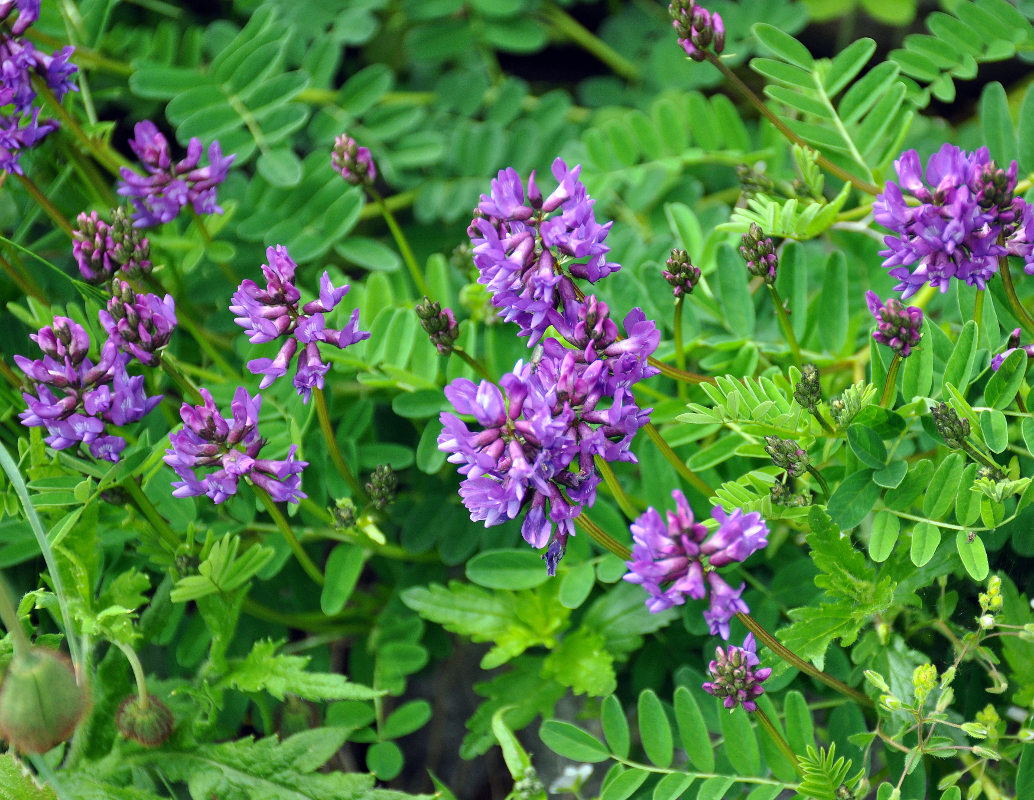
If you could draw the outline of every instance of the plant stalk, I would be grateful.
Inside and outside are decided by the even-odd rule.
[[[684,479],[698,491],[706,497],[714,495],[714,490],[694,472],[690,470],[683,460],[676,454],[663,438],[653,423],[648,423],[643,427],[648,436],[658,449],[672,465],[683,479]]]
[[[253,488],[280,531],[299,564],[309,576],[321,588],[325,582],[324,575],[307,554],[295,536],[286,519],[269,494],[266,490],[253,484]]]
[[[358,500],[363,504],[368,500],[366,493],[359,481],[345,461],[339,447],[330,421],[328,407],[323,389],[314,388],[313,393],[315,400],[318,419],[332,460],[339,473],[347,482]]]

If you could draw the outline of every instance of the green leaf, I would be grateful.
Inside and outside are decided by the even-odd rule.
[[[377,103],[390,89],[395,78],[389,66],[378,63],[365,67],[352,75],[337,93],[336,103],[351,116],[358,117]]]
[[[981,94],[980,105],[980,115],[983,131],[983,140],[989,149],[992,158],[999,164],[1006,165],[1017,159],[1017,137],[1010,115],[1007,94],[1002,84],[996,81],[986,84]]]
[[[838,250],[834,250],[827,259],[822,278],[822,288],[819,300],[819,306],[823,311],[823,320],[820,347],[824,352],[839,353],[845,345],[849,320],[847,274],[847,265],[845,255]]]
[[[562,577],[558,598],[563,607],[573,609],[580,607],[589,596],[595,584],[595,568],[591,561],[584,561],[577,564],[566,572]]]
[[[787,691],[784,701],[784,711],[788,742],[795,753],[801,754],[806,752],[807,747],[814,745],[814,730],[812,716],[802,693],[796,690]]]
[[[678,800],[685,795],[686,790],[690,787],[695,779],[695,776],[688,775],[676,772],[664,776],[657,784],[652,795],[652,800]]]
[[[843,121],[849,125],[856,124],[888,92],[897,79],[901,68],[889,61],[884,61],[874,67],[846,91],[838,106],[838,112]]]
[[[613,654],[608,650],[606,639],[602,633],[583,627],[573,633],[566,635],[545,660],[542,671],[543,677],[550,678],[563,685],[570,687],[575,694],[587,693],[591,696],[604,696],[613,692],[617,685]]]
[[[1022,420],[1021,427],[1021,433],[1028,452],[1034,455],[1034,418],[1026,417]]]
[[[648,688],[640,694],[638,701],[638,719],[641,742],[648,758],[655,766],[668,767],[673,757],[673,738],[672,731],[663,707],[657,695]]]
[[[24,769],[16,759],[9,753],[0,754],[0,800],[57,800],[54,790],[45,783],[37,783],[29,771]]]
[[[1013,403],[1025,376],[1028,358],[1025,352],[1021,349],[1015,349],[1003,362],[997,371],[992,374],[987,383],[984,390],[985,403],[993,409],[1004,409]]]
[[[907,402],[918,396],[929,396],[932,388],[934,355],[931,336],[929,332],[930,324],[928,317],[923,319],[923,337],[922,344],[914,350],[911,356],[904,360],[901,379],[902,394]]]
[[[770,80],[786,86],[799,88],[805,91],[814,91],[814,83],[811,72],[783,62],[772,59],[758,57],[750,60],[750,66],[754,71]]]
[[[328,559],[325,570],[325,583],[322,590],[320,602],[323,613],[330,615],[338,614],[344,607],[353,592],[366,560],[365,550],[361,546],[343,543],[336,545]]]
[[[731,762],[736,765],[736,771],[742,775],[760,775],[761,765],[760,751],[756,734],[750,723],[750,717],[741,706],[728,713],[723,708],[720,717],[724,740],[724,748]]]
[[[1017,797],[1034,797],[1034,744],[1028,742],[1023,744],[1020,756],[1015,788]]]
[[[728,330],[738,336],[749,338],[753,335],[755,324],[755,310],[748,286],[748,274],[741,258],[728,244],[722,243],[717,250],[717,281],[723,321]]]
[[[501,748],[508,771],[514,780],[520,780],[531,763],[530,758],[517,738],[504,721],[504,714],[514,706],[507,706],[497,710],[492,714],[491,723],[491,729]]]
[[[877,470],[873,475],[873,481],[881,487],[890,489],[895,488],[901,484],[908,470],[908,463],[904,461],[894,461],[881,470]]]
[[[847,439],[852,450],[862,463],[873,469],[880,470],[886,465],[887,457],[887,451],[879,435],[872,428],[859,424],[851,424],[847,430]]]
[[[980,411],[980,428],[987,446],[995,453],[1002,453],[1008,447],[1008,423],[1006,417],[1001,411],[994,409],[985,409]]]
[[[962,455],[958,453],[951,453],[940,463],[935,471],[923,496],[923,515],[932,519],[940,519],[953,504],[957,495],[963,472],[965,461]]]
[[[755,23],[751,29],[756,38],[770,51],[787,62],[806,70],[811,70],[814,65],[814,60],[806,47],[791,36],[779,29],[766,23]]]
[[[590,734],[571,724],[560,720],[550,719],[543,722],[539,731],[540,738],[551,750],[561,756],[577,762],[597,763],[609,759],[609,751],[600,741]]]
[[[630,748],[630,732],[628,722],[622,704],[616,695],[611,694],[603,701],[601,711],[601,721],[603,730],[607,743],[614,754],[622,758],[627,758]]]
[[[823,86],[827,95],[834,96],[849,84],[862,69],[872,56],[876,49],[876,42],[872,39],[866,37],[858,39],[845,48],[833,58],[829,68],[823,78]]]
[[[393,742],[381,741],[371,745],[366,754],[366,761],[367,767],[380,781],[389,781],[398,776],[404,764],[404,757],[398,745]]]
[[[714,442],[696,451],[687,462],[689,469],[698,472],[712,467],[724,462],[733,456],[744,441],[739,435],[732,433],[725,433]]]
[[[888,511],[884,510],[877,513],[874,519],[868,548],[870,556],[876,563],[882,563],[891,555],[899,537],[900,527],[900,522],[897,516]]]
[[[867,468],[856,471],[843,480],[833,492],[827,505],[827,511],[840,528],[848,530],[860,524],[871,511],[881,492],[881,487],[872,481],[873,470]]]
[[[956,499],[955,512],[959,524],[967,526],[973,525],[979,517],[979,493],[972,491],[978,467],[973,462],[965,467],[959,486],[958,495]]]
[[[715,755],[704,719],[696,700],[690,690],[683,686],[679,686],[673,696],[675,717],[678,727],[681,744],[693,765],[703,772],[712,772],[715,767]]]
[[[697,795],[697,800],[721,800],[729,789],[735,782],[735,778],[720,776],[716,776],[706,779],[700,786]]]
[[[633,795],[640,786],[650,777],[650,773],[642,769],[630,768],[623,772],[616,778],[605,785],[601,794],[601,800],[626,800]]]
[[[545,583],[549,578],[539,554],[523,548],[522,550],[491,550],[480,553],[469,560],[466,565],[466,576],[472,582],[490,589],[530,589]]]
[[[421,699],[416,699],[403,704],[393,711],[385,721],[381,733],[382,739],[396,739],[410,734],[420,729],[432,718],[432,707],[428,701]]]
[[[1020,108],[1018,123],[1018,150],[1019,166],[1024,175],[1034,169],[1034,88],[1028,88],[1024,95],[1023,101]]]
[[[382,696],[385,692],[350,682],[345,675],[334,673],[309,672],[305,669],[311,657],[275,654],[280,644],[271,640],[260,640],[254,644],[248,656],[243,659],[232,659],[228,662],[230,669],[217,685],[247,692],[265,691],[282,701],[288,692],[308,700],[366,700]]]
[[[977,326],[974,320],[967,320],[960,333],[954,349],[944,369],[943,378],[944,383],[963,389],[968,387],[976,354],[977,344]]]
[[[774,800],[782,791],[782,786],[776,785],[760,785],[753,788],[747,796],[746,800]]]
[[[297,155],[288,148],[278,148],[261,154],[257,159],[256,166],[260,175],[272,185],[280,188],[296,186],[301,181],[303,173],[302,164]]]
[[[910,558],[917,567],[921,567],[928,563],[933,556],[941,540],[941,530],[935,525],[925,520],[916,524],[913,530],[910,551]]]
[[[982,540],[979,535],[973,532],[968,533],[960,531],[956,537],[956,545],[960,558],[970,577],[977,581],[985,580],[989,572],[989,565],[985,548]]]

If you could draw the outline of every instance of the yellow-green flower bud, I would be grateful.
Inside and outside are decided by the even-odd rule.
[[[937,671],[935,666],[931,664],[924,664],[915,668],[913,673],[912,680],[916,698],[918,704],[922,705],[931,691],[935,688],[937,680]]]

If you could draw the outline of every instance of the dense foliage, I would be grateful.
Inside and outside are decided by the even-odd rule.
[[[0,800],[460,797],[746,800],[998,800],[1034,798],[1034,432],[1027,369],[1034,352],[1034,175],[1033,6],[1004,0],[749,2],[602,3],[573,0],[238,0],[216,4],[0,1],[0,469]]]

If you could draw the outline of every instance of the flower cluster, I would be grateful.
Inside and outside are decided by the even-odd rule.
[[[991,367],[993,371],[997,371],[1001,366],[1009,355],[1017,349],[1022,349],[1026,354],[1029,359],[1034,357],[1034,345],[1028,344],[1020,348],[1021,328],[1015,328],[1010,334],[1007,341],[1005,350],[995,355],[991,361]]]
[[[208,166],[198,167],[203,151],[202,141],[193,136],[188,144],[186,157],[176,164],[172,163],[167,139],[152,122],[146,120],[137,123],[134,130],[135,138],[129,141],[131,149],[143,163],[148,175],[142,176],[127,167],[119,168],[122,179],[117,187],[118,194],[135,199],[134,224],[138,227],[148,227],[171,221],[189,203],[197,214],[223,213],[216,201],[216,187],[224,181],[235,155],[223,156],[218,141],[213,141],[208,150]]]
[[[356,185],[371,186],[376,177],[377,173],[369,148],[360,147],[353,138],[345,134],[341,134],[335,139],[331,161],[333,168],[340,173],[347,182]]]
[[[179,411],[184,427],[169,434],[172,447],[166,450],[164,460],[177,474],[181,480],[172,482],[174,497],[207,495],[217,504],[236,494],[240,478],[246,478],[253,484],[267,491],[275,501],[298,502],[306,496],[300,489],[302,472],[309,463],[294,458],[298,445],[291,445],[286,460],[260,459],[258,455],[265,442],[260,436],[257,428],[262,396],[250,397],[245,387],[238,387],[231,403],[232,419],[221,416],[209,392],[202,387],[203,405],[194,406],[184,403]],[[214,469],[199,477],[194,471],[198,469]]]
[[[800,448],[796,441],[789,439],[783,439],[773,435],[765,437],[766,444],[764,449],[772,459],[775,466],[786,471],[787,477],[796,478],[803,474],[810,464],[810,458],[806,450]]]
[[[756,698],[765,692],[760,684],[771,675],[771,668],[755,669],[761,664],[756,654],[756,646],[753,634],[749,633],[746,637],[742,647],[731,646],[727,648],[717,647],[715,652],[716,656],[709,664],[709,671],[713,679],[702,684],[703,690],[714,696],[722,699],[724,707],[731,710],[741,705],[745,711],[752,712],[757,710]]]
[[[144,392],[143,376],[129,377],[125,368],[131,355],[120,354],[115,340],[107,339],[96,364],[87,357],[90,346],[89,334],[84,328],[69,318],[59,316],[31,337],[45,354],[42,360],[31,360],[19,355],[13,356],[17,365],[32,382],[32,392],[22,393],[28,408],[19,415],[25,427],[46,427],[48,435],[45,441],[55,449],[64,449],[82,443],[88,445],[92,457],[115,462],[126,445],[124,438],[106,432],[105,424],[120,426],[140,420],[160,402],[161,396],[147,397]]]
[[[672,288],[674,297],[679,298],[692,293],[701,276],[701,270],[692,264],[688,252],[681,249],[673,249],[666,263],[667,269],[662,271],[662,275]]]
[[[775,253],[773,242],[755,223],[751,223],[749,231],[741,237],[740,253],[745,262],[749,273],[754,276],[763,278],[767,284],[774,284],[777,275],[778,257]]]
[[[549,337],[543,344],[542,356],[536,363],[519,363],[496,384],[483,380],[478,386],[466,379],[456,379],[444,391],[458,413],[472,416],[481,428],[472,430],[453,413],[441,413],[443,429],[437,444],[465,477],[459,492],[473,520],[483,520],[487,526],[499,524],[526,512],[521,533],[534,548],[548,547],[545,557],[548,573],[553,575],[582,508],[592,506],[600,479],[593,460],[597,455],[608,461],[636,461],[629,447],[634,434],[647,422],[650,410],[637,408],[631,389],[632,384],[657,372],[645,362],[659,342],[659,333],[639,308],[632,310],[623,321],[628,338],[620,340],[606,305],[590,295],[584,301],[570,300],[562,315],[554,311],[549,315],[556,329],[573,347]]]
[[[40,107],[35,104],[37,93],[31,82],[34,75],[43,80],[59,102],[68,91],[77,91],[71,77],[78,69],[68,61],[75,48],[67,46],[49,55],[35,49],[33,45],[20,36],[39,18],[40,0],[4,0],[0,5],[0,20],[5,21],[16,7],[19,15],[10,26],[10,32],[0,31],[0,70],[4,76],[0,86],[0,108],[14,107],[0,113],[0,169],[15,174],[22,174],[19,159],[21,152],[33,146],[59,126],[56,120],[49,119],[39,122]]]
[[[278,378],[286,374],[301,344],[293,384],[306,404],[314,387],[322,389],[330,365],[322,360],[317,345],[323,343],[343,348],[368,338],[371,333],[359,330],[359,309],[354,309],[346,326],[340,330],[327,328],[324,315],[333,310],[349,290],[350,286],[334,287],[327,272],[321,277],[319,298],[299,307],[300,293],[293,280],[297,266],[283,245],[267,248],[266,254],[268,263],[261,266],[267,285],[263,290],[251,279],[244,280],[233,295],[229,310],[236,315],[235,322],[247,331],[251,342],[262,343],[287,337],[275,358],[258,358],[248,362],[248,369],[254,374],[263,376],[260,389],[267,388]]]
[[[653,614],[684,603],[686,597],[702,599],[710,593],[710,607],[704,614],[711,633],[728,640],[730,620],[738,613],[747,613],[749,609],[741,598],[745,584],[734,590],[715,572],[716,568],[735,562],[740,562],[767,545],[768,528],[758,512],[745,513],[737,508],[730,514],[720,507],[712,509],[712,516],[719,523],[716,532],[709,536],[705,525],[695,522],[693,513],[683,493],[675,489],[672,493],[677,511],[667,511],[665,521],[652,506],[630,526],[634,545],[625,580],[643,586],[648,595],[646,605]]]
[[[102,283],[110,280],[115,273],[120,271],[129,277],[142,273],[148,273],[151,269],[149,241],[132,225],[125,209],[121,207],[112,210],[112,220],[110,224],[98,216],[97,212],[80,213],[77,219],[77,227],[73,232],[73,253],[83,278],[92,283]]]
[[[137,295],[128,283],[117,278],[111,284],[111,296],[106,309],[98,312],[100,321],[108,335],[110,341],[114,341],[120,350],[131,354],[146,366],[155,366],[159,361],[158,351],[168,343],[177,324],[173,298],[167,293],[163,299],[150,293]]]
[[[610,248],[603,243],[612,224],[597,224],[593,212],[593,201],[578,178],[580,165],[571,169],[558,157],[551,167],[559,186],[545,199],[536,184],[534,171],[528,181],[526,195],[522,179],[512,167],[502,170],[491,184],[491,194],[482,196],[468,231],[473,247],[473,260],[479,272],[478,282],[487,287],[502,319],[519,324],[520,336],[529,336],[529,346],[535,345],[550,325],[551,314],[577,295],[570,276],[582,277],[592,283],[619,269],[619,265],[605,260]]]
[[[923,312],[919,307],[906,306],[896,298],[889,298],[884,305],[874,291],[866,292],[866,301],[869,309],[877,321],[877,328],[872,335],[876,341],[889,347],[903,358],[908,356],[921,339],[922,333]]]
[[[952,277],[982,289],[998,269],[998,258],[1009,254],[1024,257],[1026,273],[1034,275],[1034,210],[1021,198],[1013,197],[1018,167],[1014,161],[1006,171],[998,168],[985,146],[970,154],[951,144],[946,144],[928,159],[924,176],[917,151],[907,150],[894,164],[900,183],[889,182],[874,204],[875,220],[893,233],[883,238],[888,248],[880,253],[888,258],[882,263],[899,282],[895,288],[906,300],[926,283],[946,292]],[[905,193],[919,201],[919,205],[908,205]]]
[[[438,351],[440,355],[447,356],[451,354],[455,343],[459,336],[459,327],[454,314],[450,308],[443,309],[438,302],[432,302],[425,296],[423,302],[416,305],[415,310],[423,328]]]
[[[725,37],[724,22],[718,12],[710,12],[692,0],[674,0],[669,6],[669,13],[680,44],[688,56],[698,62],[705,60],[707,51],[711,50],[715,55],[720,54],[724,51]]]

